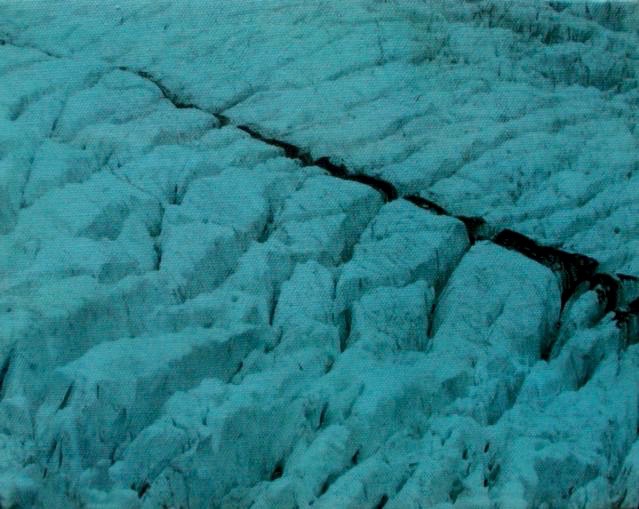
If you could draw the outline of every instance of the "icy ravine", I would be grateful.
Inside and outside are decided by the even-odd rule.
[[[589,281],[591,288],[601,286],[606,295],[610,309],[615,309],[619,299],[619,292],[624,281],[632,281],[628,285],[634,287],[635,276],[620,274],[614,276],[604,273],[594,274],[601,263],[588,256],[564,251],[541,245],[526,236],[508,229],[496,232],[481,217],[454,216],[441,206],[416,194],[402,197],[423,209],[442,215],[455,217],[464,223],[471,243],[477,240],[491,240],[502,246],[518,251],[525,256],[545,265],[556,271],[562,281],[562,305],[569,298],[577,287],[585,281]],[[317,166],[327,171],[331,176],[345,180],[363,183],[378,190],[386,202],[398,199],[398,191],[392,183],[381,178],[351,171],[342,164],[331,163],[331,157],[323,156],[314,161],[309,153],[286,141],[266,137],[254,128],[242,125],[235,125],[229,117],[221,112],[211,114],[219,121],[221,126],[234,126],[247,133],[253,138],[283,150],[286,157],[297,161],[303,166]],[[133,72],[141,77],[150,81],[160,89],[164,97],[179,109],[191,109],[205,111],[196,105],[184,102],[159,81],[147,72],[121,68],[121,70]],[[631,310],[637,305],[633,302],[627,302]],[[628,311],[618,311],[618,315]]]
[[[322,507],[517,506],[631,507],[637,504],[637,351],[637,284],[632,278],[632,223],[617,227],[635,188],[618,179],[635,164],[620,148],[634,144],[633,10],[489,3],[414,7],[354,4],[348,14],[328,2],[321,11],[279,1],[241,7],[217,6],[218,23],[248,16],[268,21],[247,26],[224,50],[253,41],[249,47],[282,51],[275,61],[256,55],[250,64],[218,59],[227,88],[208,74],[209,96],[202,86],[202,58],[220,53],[202,4],[106,7],[103,14],[58,5],[47,19],[23,6],[3,6],[2,81],[14,88],[3,99],[2,158],[5,200],[2,210],[2,350],[0,418],[3,444],[0,495],[5,506],[178,507]],[[586,238],[608,228],[596,243],[573,243],[567,229],[554,238],[543,230],[553,223],[528,195],[509,204],[493,193],[486,200],[502,211],[487,216],[473,196],[459,196],[446,172],[481,176],[488,156],[502,147],[529,161],[531,141],[547,128],[586,140],[594,128],[574,111],[552,121],[560,106],[575,109],[564,88],[594,100],[582,113],[598,111],[612,130],[593,139],[622,157],[604,174],[576,169],[585,159],[555,152],[549,168],[573,166],[570,174],[544,171],[542,180],[576,216],[565,222]],[[445,120],[432,105],[384,126],[371,121],[371,113],[405,101],[389,88],[396,76],[438,68],[447,79],[464,68],[491,74],[504,62],[485,68],[473,61],[459,36],[510,42],[523,66],[509,70],[531,108],[521,112],[526,123],[540,121],[541,130],[517,129],[494,139],[472,139],[477,106],[447,101],[441,88],[431,87],[430,96],[461,115]],[[472,129],[461,165],[419,134],[423,121],[437,122],[451,147],[455,128]],[[322,20],[333,21],[326,34],[353,48],[356,62],[327,59],[334,46],[310,52],[304,42]],[[568,257],[501,229],[505,226],[601,260],[602,270],[622,276],[593,275],[587,258]],[[428,54],[413,59],[399,43],[411,23],[428,28]],[[552,62],[569,64],[569,72],[537,67],[538,43],[557,51]],[[308,86],[334,92],[331,107],[312,100]],[[404,151],[425,145],[405,166],[385,139]],[[156,30],[177,44],[172,55],[151,39]],[[349,167],[368,172],[358,180],[328,177]],[[142,22],[151,37],[134,43],[127,31]],[[601,55],[625,55],[606,74]],[[179,28],[175,19],[190,19],[209,30]],[[331,147],[331,132],[352,137],[349,143]],[[391,158],[382,172],[365,157]],[[415,162],[425,155],[444,158],[416,169]],[[319,64],[305,74],[290,72],[306,62]],[[601,251],[618,227],[623,238]],[[281,120],[297,128],[290,134],[275,125]],[[298,34],[302,47],[282,44]],[[286,106],[271,116],[270,108],[281,100]],[[347,117],[321,117],[332,108]],[[585,67],[569,63],[574,51]],[[494,102],[482,110],[495,118]],[[486,215],[486,225],[467,218]],[[308,153],[301,165],[290,157]],[[434,84],[422,74],[413,82]]]

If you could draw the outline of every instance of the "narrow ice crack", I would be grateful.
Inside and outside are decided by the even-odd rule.
[[[125,66],[117,68],[122,71],[133,73],[146,80],[154,84],[160,91],[165,99],[166,99],[173,104],[176,109],[196,109],[202,111],[206,111],[194,104],[185,102],[170,90],[158,79],[148,72],[143,70],[134,70]]]
[[[49,57],[59,59],[66,58],[62,55],[59,55],[32,45],[23,45],[17,44],[10,40],[6,38],[0,38],[0,46],[6,45],[21,49],[27,49],[37,51],[44,54]]]

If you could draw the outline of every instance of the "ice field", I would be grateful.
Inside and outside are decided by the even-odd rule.
[[[527,0],[434,0],[0,1],[0,508],[426,509],[636,508],[639,504],[639,6],[637,2],[547,2]]]

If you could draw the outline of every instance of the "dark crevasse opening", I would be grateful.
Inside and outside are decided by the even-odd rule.
[[[287,142],[273,138],[267,137],[263,135],[254,129],[246,125],[237,125],[236,127],[250,135],[253,138],[268,144],[282,149],[286,157],[297,160],[304,166],[308,166],[313,164],[313,161],[309,153],[300,149],[299,147]]]
[[[611,275],[604,273],[597,273],[589,280],[589,288],[597,292],[600,303],[605,304],[604,310],[606,313],[617,308],[619,301],[620,281]]]
[[[481,232],[481,228],[487,224],[483,218],[474,216],[466,216],[462,215],[456,216],[447,211],[445,208],[434,202],[418,195],[408,195],[403,198],[421,208],[439,215],[444,215],[454,217],[463,222],[466,228],[470,242],[473,243],[478,240],[482,240]]]
[[[589,280],[599,265],[598,261],[585,255],[565,251],[540,244],[522,234],[509,229],[501,230],[492,241],[501,246],[518,252],[548,267],[561,275],[562,285],[562,307],[581,283]]]
[[[10,368],[13,354],[13,352],[10,352],[5,359],[0,368],[0,401],[4,395],[5,386],[5,382],[8,372]]]

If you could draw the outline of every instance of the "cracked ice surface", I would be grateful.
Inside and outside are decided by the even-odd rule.
[[[250,0],[243,2],[139,2],[4,3],[0,8],[0,506],[13,507],[417,508],[422,507],[636,507],[639,503],[639,371],[638,326],[639,218],[639,8],[633,3],[499,1],[334,1]],[[597,259],[599,276],[584,272],[569,289],[563,272],[526,249],[491,242],[489,233],[473,236],[456,216],[484,218],[489,231],[512,229],[540,243]],[[438,205],[430,211],[395,196],[418,195]]]

